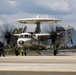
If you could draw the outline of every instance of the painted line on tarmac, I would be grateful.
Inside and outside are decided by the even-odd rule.
[[[73,70],[0,70],[0,72],[61,72],[59,73],[63,72],[67,73],[68,71],[70,73],[75,72],[76,74],[76,70],[71,71]]]

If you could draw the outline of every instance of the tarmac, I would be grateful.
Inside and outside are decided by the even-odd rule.
[[[72,55],[73,53],[71,55],[63,56],[59,55],[61,56],[57,55],[59,56],[12,56],[0,57],[0,75],[76,75],[76,57],[74,52],[74,55]]]

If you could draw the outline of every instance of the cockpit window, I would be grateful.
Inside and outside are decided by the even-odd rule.
[[[25,38],[29,38],[29,35],[25,35],[24,34]]]
[[[31,38],[31,35],[20,35],[20,38]]]
[[[20,35],[20,38],[24,38],[24,35]]]

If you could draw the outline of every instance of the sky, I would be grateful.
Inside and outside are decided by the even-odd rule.
[[[32,18],[37,16],[35,15],[48,16],[53,18],[57,18],[62,20],[61,24],[67,26],[65,25],[70,25],[74,27],[76,30],[76,0],[0,0],[0,25],[4,24],[5,23],[9,23],[19,26],[23,26],[23,25],[15,23],[14,20],[22,18]],[[34,26],[28,25],[28,29],[32,29],[33,27]]]

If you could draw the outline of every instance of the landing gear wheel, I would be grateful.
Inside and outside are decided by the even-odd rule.
[[[25,46],[24,49],[24,54],[26,57],[27,54]]]
[[[18,56],[19,54],[18,50],[15,50],[15,55]]]
[[[58,52],[58,50],[54,50],[54,56],[56,56]]]
[[[26,55],[26,50],[24,53],[25,57]]]

